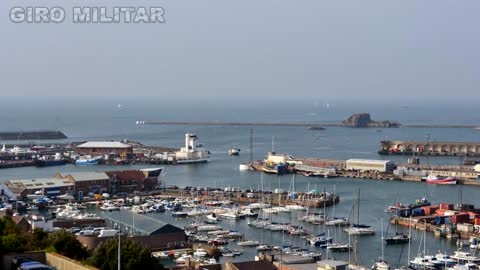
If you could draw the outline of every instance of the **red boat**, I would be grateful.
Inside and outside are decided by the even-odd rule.
[[[453,185],[457,184],[457,179],[449,177],[441,178],[440,178],[437,176],[433,175],[429,175],[426,179],[426,183],[430,184],[449,185]]]

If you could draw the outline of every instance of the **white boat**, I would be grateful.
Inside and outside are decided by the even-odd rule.
[[[344,229],[344,231],[351,235],[371,235],[375,234],[375,230],[371,228],[371,226],[360,224],[355,224],[351,227],[347,228]]]
[[[413,261],[412,259],[409,263],[409,267],[415,269],[435,269],[435,264],[431,262],[426,258],[420,255],[416,256]]]
[[[348,226],[350,224],[348,220],[349,219],[343,218],[337,218],[335,217],[331,220],[329,220],[325,222],[325,225],[328,226],[340,226],[338,227],[344,226]]]
[[[390,269],[390,265],[385,260],[381,259],[380,259],[376,261],[375,262],[371,269],[374,270],[388,270]]]
[[[267,251],[272,250],[273,247],[268,245],[260,245],[256,247],[257,251]]]
[[[288,205],[284,207],[288,209],[290,210],[299,211],[306,211],[307,209],[307,207],[301,205],[297,205],[296,204],[292,205]]]
[[[199,257],[204,257],[208,255],[207,251],[204,249],[199,248],[199,249],[196,250],[193,254],[194,256]]]
[[[456,264],[452,267],[448,267],[445,269],[450,270],[478,270],[479,268],[479,266],[477,264],[473,263],[467,263],[465,264]]]
[[[455,251],[453,256],[452,254],[451,258],[453,259],[460,262],[461,263],[480,263],[480,258],[472,255],[471,253],[462,251]]]
[[[217,217],[215,213],[212,213],[208,215],[207,214],[206,219],[210,221],[214,221],[216,222],[220,221],[220,218]]]
[[[232,156],[238,156],[240,152],[240,149],[238,148],[232,148],[228,150],[228,154]]]
[[[230,210],[232,211],[229,211],[225,213],[219,214],[219,217],[225,219],[236,220],[240,219],[240,216],[238,212],[234,210]]]
[[[346,243],[328,243],[326,247],[327,249],[332,251],[333,252],[346,252],[352,250],[352,246],[350,244]]]
[[[237,245],[242,246],[249,246],[253,247],[254,246],[258,246],[259,244],[259,242],[258,241],[248,240],[246,241],[237,242]]]
[[[429,174],[426,179],[426,183],[430,184],[447,185],[454,185],[457,183],[457,179],[449,177],[447,177],[443,178],[435,175]]]
[[[239,166],[239,170],[242,171],[248,171],[250,169],[250,165],[246,164],[240,164]]]

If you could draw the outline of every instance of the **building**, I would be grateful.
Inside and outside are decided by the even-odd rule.
[[[346,161],[346,170],[367,171],[389,172],[391,172],[395,169],[395,165],[392,161],[388,160],[378,160],[358,159],[350,159]]]
[[[119,155],[126,154],[133,154],[133,146],[125,143],[114,141],[90,141],[79,145],[75,146],[75,153],[82,155],[88,155],[95,156],[111,154]]]
[[[12,180],[6,182],[7,187],[15,193],[18,197],[22,198],[27,196],[36,192],[43,192],[44,195],[50,196],[54,196],[73,192],[74,185],[71,181],[67,179],[49,178],[40,178],[36,179]]]
[[[208,162],[209,155],[208,151],[204,150],[202,145],[197,143],[197,135],[188,133],[185,136],[185,146],[175,153],[175,158],[178,163],[195,163]]]
[[[318,266],[318,270],[347,270],[348,268],[348,263],[344,261],[328,260],[323,260],[318,262],[317,261]]]
[[[110,171],[106,172],[110,180],[110,192],[114,194],[122,192],[131,193],[135,191],[150,191],[156,188],[160,184],[159,177],[162,171],[162,168],[157,168],[155,169],[127,170],[125,171]]]
[[[105,192],[110,192],[110,177],[104,172],[76,172],[74,173],[70,173],[66,175],[57,174],[56,177],[66,179],[70,181],[74,184],[73,192],[79,199],[86,195],[90,193],[101,194]]]
[[[185,248],[188,244],[187,238],[184,230],[180,228],[165,222],[156,220],[146,224],[146,228],[143,230],[138,229],[134,236],[130,235],[120,236],[123,238],[130,239],[146,247],[151,251],[180,248]],[[77,238],[87,249],[92,250],[96,248],[101,243],[116,236],[108,237],[86,236],[77,236]],[[111,220],[107,220],[107,225],[113,228],[118,228],[117,226],[120,222]],[[120,232],[130,232],[124,230],[124,224],[120,224]],[[141,221],[148,221],[145,218],[139,217]],[[142,232],[142,236],[138,234]]]

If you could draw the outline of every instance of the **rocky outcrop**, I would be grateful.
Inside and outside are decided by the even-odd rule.
[[[382,127],[391,128],[398,127],[401,125],[397,122],[391,121],[376,121],[372,120],[369,113],[356,113],[351,115],[348,119],[342,122],[344,126],[349,127],[357,128],[376,127]]]

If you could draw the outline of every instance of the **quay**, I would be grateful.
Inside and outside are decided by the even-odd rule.
[[[380,142],[381,149],[378,153],[381,155],[407,155],[411,156],[413,155],[436,156],[480,156],[480,142],[444,142],[422,141],[405,141],[385,140]]]
[[[425,182],[427,176],[432,175],[440,177],[449,177],[457,179],[457,184],[472,185],[480,185],[480,165],[439,165],[403,164],[396,164],[388,160],[364,160],[358,159],[340,160],[336,160],[309,158],[299,158],[288,155],[269,153],[265,160],[257,161],[251,163],[246,166],[242,163],[241,168],[247,168],[251,170],[268,173],[295,173],[303,175],[307,177],[318,177],[325,178],[338,177],[379,180]]]

